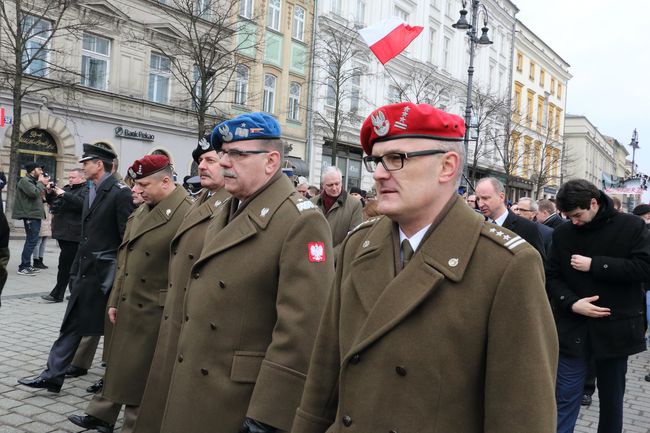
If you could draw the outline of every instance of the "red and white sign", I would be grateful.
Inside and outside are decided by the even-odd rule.
[[[0,108],[0,127],[4,127],[5,123],[5,110],[4,108]]]
[[[383,65],[406,49],[411,42],[422,32],[423,26],[411,26],[407,24],[399,18],[391,18],[360,30],[359,33],[375,55]]]
[[[309,242],[308,245],[308,255],[309,261],[314,263],[319,262],[326,262],[325,251],[325,247],[323,242]]]

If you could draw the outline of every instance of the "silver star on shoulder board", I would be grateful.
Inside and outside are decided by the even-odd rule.
[[[500,237],[504,235],[504,232],[500,231],[499,231],[494,234],[499,237]]]
[[[367,239],[362,245],[363,248],[365,248],[369,246],[370,244],[370,243]]]
[[[504,235],[503,238],[503,239],[507,241],[508,240],[512,237],[508,235]]]
[[[260,215],[261,217],[265,217],[268,213],[269,212],[269,208],[266,208],[266,207],[261,210]]]
[[[217,207],[222,204],[222,201],[221,200],[217,200],[214,205],[216,206],[214,207]]]
[[[497,229],[493,227],[493,229],[492,227],[489,231],[492,233],[496,232],[497,230]]]
[[[168,217],[172,212],[171,209],[167,209],[165,212]]]

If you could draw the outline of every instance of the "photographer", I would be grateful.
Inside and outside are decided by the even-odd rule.
[[[52,216],[52,237],[57,240],[60,250],[57,278],[56,284],[50,294],[41,297],[47,301],[52,302],[62,302],[68,282],[70,269],[78,248],[81,235],[82,213],[84,199],[88,191],[85,177],[81,168],[75,168],[68,172],[68,184],[61,188],[50,182],[46,189],[46,200],[50,206]]]

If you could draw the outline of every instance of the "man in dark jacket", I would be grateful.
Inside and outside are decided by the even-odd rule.
[[[558,226],[568,221],[557,214],[557,213],[555,204],[550,200],[546,199],[542,199],[538,201],[538,207],[537,220],[546,226],[550,227],[554,229]]]
[[[547,288],[554,313],[559,337],[560,349],[556,394],[558,413],[558,433],[569,433],[573,431],[578,414],[590,357],[595,360],[600,403],[599,433],[620,433],[622,429],[622,412],[628,356],[646,350],[643,282],[650,280],[650,237],[641,220],[635,216],[617,212],[613,207],[611,199],[586,180],[572,180],[563,185],[557,195],[557,207],[571,220],[571,224],[563,224],[555,229],[550,257],[547,263]]]
[[[38,241],[41,223],[45,217],[45,213],[41,194],[50,180],[43,175],[43,169],[38,163],[31,162],[23,166],[27,174],[20,179],[16,187],[16,191],[12,215],[13,219],[21,219],[23,222],[26,236],[18,271],[18,275],[34,276],[35,272],[31,265],[31,259],[33,251]]]
[[[69,171],[68,176],[69,183],[62,188],[55,186],[48,187],[46,197],[53,215],[52,220],[52,237],[57,240],[60,250],[56,285],[48,295],[43,295],[42,298],[50,302],[62,302],[70,276],[70,270],[78,248],[81,234],[83,203],[88,190],[82,168],[76,168]]]
[[[52,346],[48,359],[46,369],[33,379],[19,379],[18,383],[33,388],[45,388],[51,392],[59,392],[63,384],[65,373],[73,358],[82,336],[94,336],[103,334],[106,305],[115,274],[117,250],[125,230],[127,218],[134,208],[130,189],[111,176],[111,164],[116,155],[110,150],[90,144],[84,144],[84,154],[81,160],[86,178],[92,182],[83,206],[81,239],[77,253],[71,269],[70,285],[71,289],[71,297],[64,316],[59,336]]]

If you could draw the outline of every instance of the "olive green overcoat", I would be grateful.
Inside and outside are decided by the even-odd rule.
[[[157,342],[147,382],[133,433],[159,433],[170,381],[176,357],[176,351],[182,320],[183,302],[192,266],[198,259],[203,247],[207,228],[213,214],[231,198],[224,188],[207,198],[207,190],[200,194],[186,215],[171,243],[170,249],[169,284],[166,293],[165,304]]]
[[[168,433],[232,433],[238,431],[246,416],[284,430],[288,430],[300,398],[321,313],[334,276],[331,237],[325,218],[312,203],[297,193],[287,177],[278,172],[266,186],[227,222],[234,200],[226,204],[214,217],[208,229],[201,257],[194,265],[184,304],[183,322],[161,432]]]
[[[129,216],[132,220],[120,246],[120,251],[126,249],[123,269],[119,270],[123,275],[115,277],[120,286],[114,286],[108,303],[109,307],[117,308],[117,320],[112,332],[105,376],[103,396],[115,402],[136,406],[140,404],[156,343],[163,307],[161,291],[167,290],[168,281],[169,245],[192,202],[182,187],[177,186],[173,192],[162,200],[151,210],[147,204],[142,205]]]
[[[335,254],[337,254],[340,245],[351,230],[359,225],[363,220],[363,208],[361,202],[348,194],[346,191],[342,191],[338,198],[330,208],[329,211],[325,211],[321,196],[313,197],[312,202],[318,206],[325,216],[331,229]]]
[[[486,222],[459,198],[452,198],[455,202],[442,220],[422,242],[406,267],[397,274],[399,251],[395,224],[386,216],[370,220],[352,233],[343,244],[337,267],[336,279],[325,310],[314,349],[304,393],[291,432],[298,433],[346,432],[457,433],[556,433],[555,383],[559,344],[544,287],[544,272],[538,251],[510,231]]]

